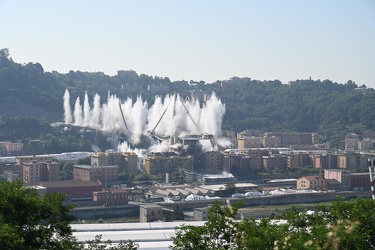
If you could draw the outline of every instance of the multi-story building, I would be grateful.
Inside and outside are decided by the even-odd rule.
[[[258,137],[250,136],[252,137],[248,137],[238,138],[238,147],[239,149],[248,148],[258,148],[262,147],[261,138],[262,137]]]
[[[322,177],[318,176],[305,176],[298,179],[297,180],[297,189],[302,189],[321,190],[327,190],[327,184],[326,180]]]
[[[128,190],[126,190],[119,188],[114,188],[114,189],[103,191],[99,191],[93,192],[93,201],[97,201],[97,205],[103,206],[115,206],[124,205],[128,204]]]
[[[238,139],[235,132],[233,131],[227,130],[223,130],[223,137],[224,137],[230,141],[231,143],[231,147],[229,148],[236,148],[236,147],[238,144]]]
[[[323,169],[328,168],[336,168],[338,165],[338,155],[332,154],[328,153],[330,154],[311,154],[310,157],[312,166],[316,168],[320,168],[322,167]]]
[[[23,163],[30,162],[35,162],[33,161],[40,162],[52,162],[54,160],[52,156],[46,155],[34,155],[32,156],[17,156],[16,158],[16,162],[18,165],[22,165]]]
[[[287,167],[287,159],[285,156],[276,154],[272,154],[272,155],[262,157],[263,163],[263,167],[267,170],[276,169],[274,168],[282,169]]]
[[[353,153],[347,152],[349,153],[339,155],[338,162],[338,168],[346,169],[361,168],[366,168],[368,163],[367,158],[367,157],[358,153]]]
[[[341,169],[325,169],[324,172],[324,178],[327,179],[334,179],[341,183],[341,189],[344,190],[351,190],[351,172],[347,170]]]
[[[19,142],[15,143],[9,142],[0,142],[0,148],[6,149],[7,155],[10,155],[16,152],[19,152],[23,150],[23,143]]]
[[[78,165],[74,165],[73,170],[73,179],[75,180],[88,181],[100,181],[101,183],[105,183],[118,181],[119,173],[119,167],[117,166],[100,166]]]
[[[359,136],[357,134],[353,133],[351,134],[347,134],[345,137],[345,150],[358,150],[358,148]]]
[[[268,148],[276,148],[281,146],[281,137],[279,136],[265,136],[263,137],[262,138],[262,143],[263,147]]]
[[[105,152],[103,153],[95,153],[90,156],[91,160],[91,166],[111,166],[116,165],[119,167],[119,171],[125,170],[127,173],[131,174],[136,172],[138,168],[138,157],[135,153],[131,152]]]
[[[361,150],[374,150],[375,148],[375,139],[367,138],[364,139],[358,142],[358,149]]]
[[[292,152],[294,153],[286,154],[287,160],[287,167],[290,168],[301,167],[311,165],[311,159],[307,153],[296,153]]]
[[[148,175],[158,175],[167,173],[171,173],[180,169],[189,170],[193,170],[193,156],[182,156],[163,154],[155,154],[147,156],[144,160],[144,164],[145,170]]]
[[[22,178],[24,183],[35,183],[43,181],[54,181],[59,180],[60,164],[56,162],[51,162],[49,161],[45,162],[41,162],[34,161],[30,162],[27,162],[22,164],[23,171]]]
[[[222,172],[223,170],[223,154],[219,151],[210,151],[205,153],[205,168],[208,170],[213,170],[217,172]]]

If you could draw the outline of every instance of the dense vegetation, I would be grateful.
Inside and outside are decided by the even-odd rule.
[[[11,250],[14,249],[31,250],[48,249],[70,249],[81,250],[85,249],[98,250],[110,249],[115,250],[130,250],[137,249],[138,245],[130,241],[122,241],[117,245],[113,245],[110,241],[104,242],[101,241],[101,236],[99,235],[93,240],[86,243],[86,247],[83,243],[79,243],[73,235],[73,231],[70,225],[74,220],[70,213],[72,206],[62,205],[65,198],[62,194],[47,194],[42,199],[34,188],[25,188],[21,182],[6,182],[4,181],[0,183],[0,243],[1,249]]]
[[[208,93],[215,91],[226,105],[226,112],[223,123],[223,129],[231,129],[238,132],[248,128],[269,131],[320,132],[323,142],[328,140],[332,142],[334,146],[339,146],[339,142],[344,138],[345,133],[354,132],[360,134],[366,130],[375,130],[375,91],[363,85],[359,87],[350,80],[346,84],[341,84],[327,80],[297,80],[287,85],[277,80],[263,82],[249,78],[242,78],[234,77],[226,81],[219,81],[209,84],[202,82],[195,82],[191,84],[186,81],[171,82],[167,77],[140,75],[133,71],[123,71],[115,76],[109,76],[99,72],[92,73],[76,71],[71,71],[66,74],[44,72],[42,65],[35,63],[20,64],[13,62],[7,49],[1,49],[0,54],[0,114],[7,114],[5,109],[1,111],[2,104],[11,97],[33,107],[37,107],[43,110],[42,114],[36,111],[34,116],[40,118],[53,118],[61,121],[63,112],[62,98],[65,89],[69,89],[72,102],[78,96],[83,96],[85,90],[91,96],[97,93],[105,97],[109,92],[114,93],[121,98],[134,97],[140,94],[151,103],[155,95],[146,89],[150,85],[164,86],[166,91],[159,93],[177,92],[185,96],[191,91],[204,91]],[[9,139],[14,139],[22,136],[10,130]],[[8,114],[12,116],[19,115],[18,111]]]
[[[305,211],[299,211],[294,207],[287,211],[276,220],[265,218],[259,221],[252,219],[235,220],[239,204],[235,205],[222,206],[217,202],[213,203],[212,207],[208,210],[208,221],[202,226],[183,226],[178,229],[175,236],[172,249],[176,250],[221,249],[257,249],[261,250],[270,249],[303,249],[307,250],[324,249],[375,249],[375,201],[371,199],[358,198],[354,200],[344,201],[336,200],[330,205],[317,205],[313,213],[308,213]]]

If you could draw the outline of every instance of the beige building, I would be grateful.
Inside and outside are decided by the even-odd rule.
[[[298,179],[297,180],[297,189],[302,189],[321,190],[327,190],[327,183],[325,179],[321,177],[317,176],[305,176]]]
[[[91,160],[91,166],[112,166],[116,165],[119,167],[119,171],[125,170],[126,172],[131,174],[136,172],[138,168],[138,157],[135,153],[131,152],[102,152],[100,153],[95,153],[90,156]]]
[[[88,181],[99,181],[104,184],[105,183],[118,181],[119,174],[119,170],[118,166],[100,166],[78,165],[74,165],[73,172],[73,179],[75,180]]]
[[[140,205],[140,213],[139,222],[148,222],[161,221],[163,218],[162,207],[158,205],[152,204],[149,204],[145,205]]]
[[[59,180],[60,164],[56,162],[51,162],[49,161],[45,162],[41,162],[33,161],[31,162],[27,162],[22,164],[22,174],[23,178],[22,178],[24,183],[35,183],[43,181],[55,181]]]
[[[158,175],[167,173],[171,173],[180,169],[191,170],[193,170],[193,156],[186,156],[186,157],[174,155],[172,156],[166,155],[160,154],[162,155],[154,155],[148,156],[145,158],[145,162],[144,164],[145,170],[148,175]]]
[[[238,149],[249,148],[258,148],[262,147],[261,138],[262,137],[258,137],[250,136],[252,137],[248,137],[238,138]]]
[[[17,156],[16,158],[16,162],[18,165],[22,165],[23,163],[30,162],[53,162],[53,157],[48,155],[34,155],[32,156]]]
[[[262,137],[262,143],[263,147],[268,148],[273,148],[280,147],[281,145],[281,137],[279,136],[266,136]]]

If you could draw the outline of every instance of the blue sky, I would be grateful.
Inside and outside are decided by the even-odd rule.
[[[211,82],[228,79],[234,76],[265,80],[279,79],[284,83],[297,79],[328,79],[341,83],[351,79],[359,85],[365,84],[369,87],[375,88],[375,0],[324,0],[304,1],[284,0],[266,1],[239,0],[235,1],[209,0],[173,1],[169,0],[77,1],[39,1],[0,0],[0,48],[9,48],[12,59],[18,63],[40,62],[46,71],[56,70],[64,74],[70,70],[91,71],[100,71],[110,75],[116,74],[117,70],[131,70],[153,76],[168,77],[172,80],[190,80]]]

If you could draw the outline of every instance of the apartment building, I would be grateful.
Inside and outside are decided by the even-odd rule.
[[[223,154],[219,151],[211,151],[205,153],[205,168],[209,170],[212,170],[216,172],[222,172],[223,170]]]
[[[327,184],[326,180],[322,177],[316,176],[305,176],[298,179],[297,180],[297,189],[302,189],[321,190],[327,190]]]
[[[274,154],[267,156],[263,156],[262,159],[263,163],[263,167],[267,170],[276,169],[274,168],[283,169],[287,167],[287,159],[285,156],[276,154]]]
[[[345,137],[345,150],[358,150],[359,136],[357,134],[353,133],[351,134],[347,134]]]
[[[30,162],[35,162],[33,161],[40,162],[53,162],[53,157],[48,155],[35,155],[31,156],[17,156],[16,158],[16,162],[18,165],[22,165],[23,163]]]
[[[191,170],[193,170],[193,156],[182,156],[163,154],[155,154],[147,156],[144,160],[144,164],[145,170],[148,175],[158,175],[167,173],[171,173],[180,169]]]
[[[367,157],[361,154],[357,153],[353,153],[347,152],[349,153],[339,155],[338,158],[338,168],[345,169],[362,168],[366,168],[368,163],[367,158]]]
[[[307,153],[296,153],[295,152],[285,155],[287,159],[287,167],[290,168],[300,167],[307,166],[311,165],[311,159]]]
[[[248,137],[238,138],[238,149],[249,148],[258,148],[262,147],[261,138],[262,137],[258,137],[250,136],[252,137]]]
[[[27,162],[22,164],[22,174],[23,178],[22,178],[24,183],[37,183],[43,181],[55,181],[59,180],[60,164],[56,162],[51,162],[49,161],[45,162],[41,162],[33,161],[31,162]]]
[[[111,166],[116,165],[119,167],[119,171],[123,171],[124,169],[127,173],[131,174],[136,172],[138,168],[138,157],[135,153],[131,152],[103,152],[99,153],[95,153],[90,156],[91,160],[91,166]]]
[[[343,169],[325,169],[324,172],[324,178],[327,179],[334,179],[341,183],[341,189],[344,190],[351,190],[351,172],[347,170]]]
[[[73,168],[73,180],[90,181],[100,181],[101,183],[105,183],[118,181],[119,173],[119,168],[116,164],[116,166],[100,166],[78,165],[74,165]]]
[[[276,148],[281,146],[281,137],[279,136],[265,136],[261,139],[263,147],[268,148]]]

